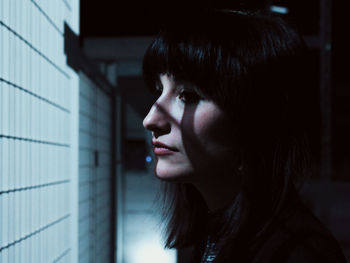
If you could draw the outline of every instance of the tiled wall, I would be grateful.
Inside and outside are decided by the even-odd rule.
[[[66,57],[64,53],[64,35],[63,31],[64,21],[75,29],[79,19],[78,0],[0,0],[0,7],[0,259],[0,263],[45,262],[75,262],[76,245],[74,233],[76,232],[76,211],[71,207],[75,197],[73,186],[75,181],[74,166],[74,148],[77,143],[72,133],[74,124],[72,119],[77,107],[73,94],[77,88],[77,76],[66,64]]]
[[[111,99],[104,93],[89,79],[81,72],[80,77],[79,112],[79,262],[103,263],[108,262],[113,257],[112,242],[113,229],[111,220],[113,211],[112,206],[112,197],[111,172],[111,151],[112,147],[111,142]]]

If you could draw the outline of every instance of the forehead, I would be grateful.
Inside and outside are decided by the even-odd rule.
[[[175,86],[176,84],[173,76],[172,76],[168,74],[160,74],[159,79],[160,83],[158,83],[164,86],[166,85],[169,86]]]

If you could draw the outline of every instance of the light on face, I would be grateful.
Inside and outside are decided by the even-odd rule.
[[[152,162],[152,157],[150,156],[146,156],[145,161],[148,163]]]

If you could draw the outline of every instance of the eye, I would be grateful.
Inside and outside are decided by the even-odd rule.
[[[178,98],[183,102],[187,104],[197,103],[202,99],[201,96],[196,93],[197,92],[185,90],[181,90],[179,93]]]

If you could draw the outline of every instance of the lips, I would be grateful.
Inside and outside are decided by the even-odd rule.
[[[176,148],[172,147],[160,142],[156,141],[152,141],[152,143],[154,146],[154,153],[157,155],[167,155],[175,153],[173,152],[178,152],[178,150]]]

